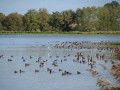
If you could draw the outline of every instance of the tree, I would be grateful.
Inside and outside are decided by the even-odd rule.
[[[109,7],[115,8],[119,6],[119,3],[116,1],[112,1],[111,3],[107,3],[103,6],[106,7],[104,6]]]
[[[39,31],[48,32],[55,31],[57,32],[64,31],[62,32],[67,31],[89,31],[104,30],[108,31],[113,30],[120,30],[120,5],[118,2],[114,1],[110,2],[112,3],[107,3],[102,7],[97,7],[99,8],[93,7],[86,7],[88,8],[83,7],[82,9],[78,8],[75,13],[74,11],[70,9],[71,10],[67,10],[60,12],[56,11],[51,14],[48,13],[47,9],[43,8],[40,8],[39,11],[34,10],[36,9],[31,9],[27,11],[27,13],[23,16],[17,13],[12,13],[7,16],[6,16],[2,13],[0,13],[0,30],[18,31]]]
[[[119,13],[120,11],[118,8],[120,8],[118,6],[119,4],[115,1],[113,1],[113,2],[105,4],[104,7],[99,8],[98,15],[98,17],[99,21],[98,19],[99,23],[99,30],[107,30],[105,31],[118,30],[119,28],[119,20],[118,19],[120,18],[118,18],[120,15]]]
[[[37,17],[38,21],[38,25],[40,26],[40,30],[43,31],[51,31],[52,29],[53,28],[49,25],[50,21],[50,16],[52,16],[48,13],[47,9],[43,8],[40,8],[38,14],[38,19]]]
[[[75,15],[74,10],[73,12],[70,8],[70,10],[63,11],[62,14],[63,19],[63,23],[62,28],[63,26],[63,31],[70,31],[71,30],[70,25],[70,24],[74,23]]]
[[[83,10],[78,8],[76,11],[75,18],[75,23],[77,24],[75,28],[75,30],[83,31],[85,26],[84,17],[84,15]]]
[[[94,7],[89,8],[91,9],[90,14],[90,18],[89,22],[90,20],[89,26],[91,31],[96,31],[98,26],[98,19],[97,15],[98,13],[98,9],[97,8],[93,6]]]
[[[0,13],[0,30],[4,30],[5,28],[4,21],[5,23],[6,16],[2,13]]]
[[[95,7],[86,7],[88,8],[83,7],[83,9],[79,9],[79,7],[76,11],[76,16],[75,21],[77,24],[75,28],[76,29],[80,31],[91,31],[96,30],[97,26],[97,8]]]
[[[53,31],[60,32],[62,29],[63,23],[64,25],[62,14],[61,13],[56,11],[57,12],[53,12],[52,16],[50,18],[50,24],[53,28]]]
[[[109,21],[109,26],[108,26],[110,30],[118,30],[119,29],[120,19],[119,21],[120,17],[120,4],[118,2],[114,1],[110,2],[112,3],[108,3],[104,5],[104,8],[107,8],[109,13],[108,17]]]
[[[24,15],[23,20],[25,28],[27,31],[39,31],[39,27],[40,27],[38,24],[38,12],[34,9],[29,9],[31,10],[27,10],[29,11]]]
[[[22,15],[21,15],[17,13],[12,13],[10,14],[6,17],[5,24],[8,30],[11,31],[17,31],[21,30],[22,25],[23,27]]]

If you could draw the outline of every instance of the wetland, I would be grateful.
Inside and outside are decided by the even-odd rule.
[[[117,81],[113,75],[111,69],[115,69],[114,68],[116,64],[118,68],[120,64],[120,63],[119,59],[115,56],[116,50],[120,51],[120,36],[57,36],[41,35],[43,36],[37,35],[0,35],[0,90],[22,90],[20,89],[29,90],[93,90],[108,89],[113,88],[120,87],[120,83],[117,83]]]

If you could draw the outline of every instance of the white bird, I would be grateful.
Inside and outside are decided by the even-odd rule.
[[[49,53],[50,51],[50,47],[48,47]]]
[[[48,58],[50,55],[50,47],[46,47],[48,48]]]

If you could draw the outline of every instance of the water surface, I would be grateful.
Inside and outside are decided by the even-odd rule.
[[[104,63],[104,59],[103,61],[98,61],[96,57],[96,53],[100,52],[96,49],[72,49],[62,48],[60,49],[55,47],[56,44],[61,44],[61,42],[69,41],[73,42],[78,41],[76,42],[81,42],[85,41],[90,42],[102,42],[100,41],[107,42],[120,42],[120,36],[47,36],[21,35],[0,35],[0,55],[4,55],[4,57],[0,59],[0,90],[22,90],[20,89],[27,90],[95,90],[100,89],[98,85],[96,86],[97,79],[96,78],[92,76],[90,72],[89,72],[85,70],[91,67],[87,64],[73,63],[73,59],[76,59],[75,55],[80,52],[82,52],[87,59],[88,54],[89,55],[93,56],[95,61],[97,61],[95,70],[98,71],[101,75],[101,77],[109,79],[111,82],[117,86],[113,78],[109,73],[110,69],[104,71],[100,64],[104,64],[108,67],[108,68],[112,66],[111,61],[112,58],[107,57],[108,63],[106,64]],[[44,67],[40,68],[40,63],[36,63],[39,57],[42,57],[41,60],[48,60],[48,61]],[[64,70],[70,71],[73,74],[64,76],[61,75]],[[53,67],[52,62],[57,59],[58,61],[58,67]],[[47,71],[47,68],[51,68],[56,72],[51,74]],[[113,55],[113,52],[109,53],[105,50],[99,53],[104,53],[109,56],[109,55]],[[19,71],[21,69],[25,71],[24,73],[14,73],[15,70]],[[27,67],[25,67],[25,63],[29,63],[31,65]],[[60,63],[61,58],[62,60],[66,59],[68,60],[61,63],[61,61]],[[79,76],[76,72],[78,71],[82,72]],[[40,72],[35,72],[35,68],[36,69],[40,70]],[[12,61],[8,63],[8,59],[12,59]],[[63,71],[59,73],[59,69],[63,69]],[[23,62],[22,57],[24,57],[25,61],[26,62]],[[50,47],[50,51],[49,53],[48,47]],[[66,57],[64,59],[64,56],[68,56]],[[67,55],[71,54],[70,55],[70,56]],[[29,57],[32,56],[32,58]],[[49,57],[52,56],[52,58]]]

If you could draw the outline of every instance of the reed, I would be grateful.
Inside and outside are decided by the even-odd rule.
[[[114,77],[115,80],[116,78],[116,83],[119,83],[120,85],[120,64],[116,64],[111,67],[111,72],[110,72]]]

